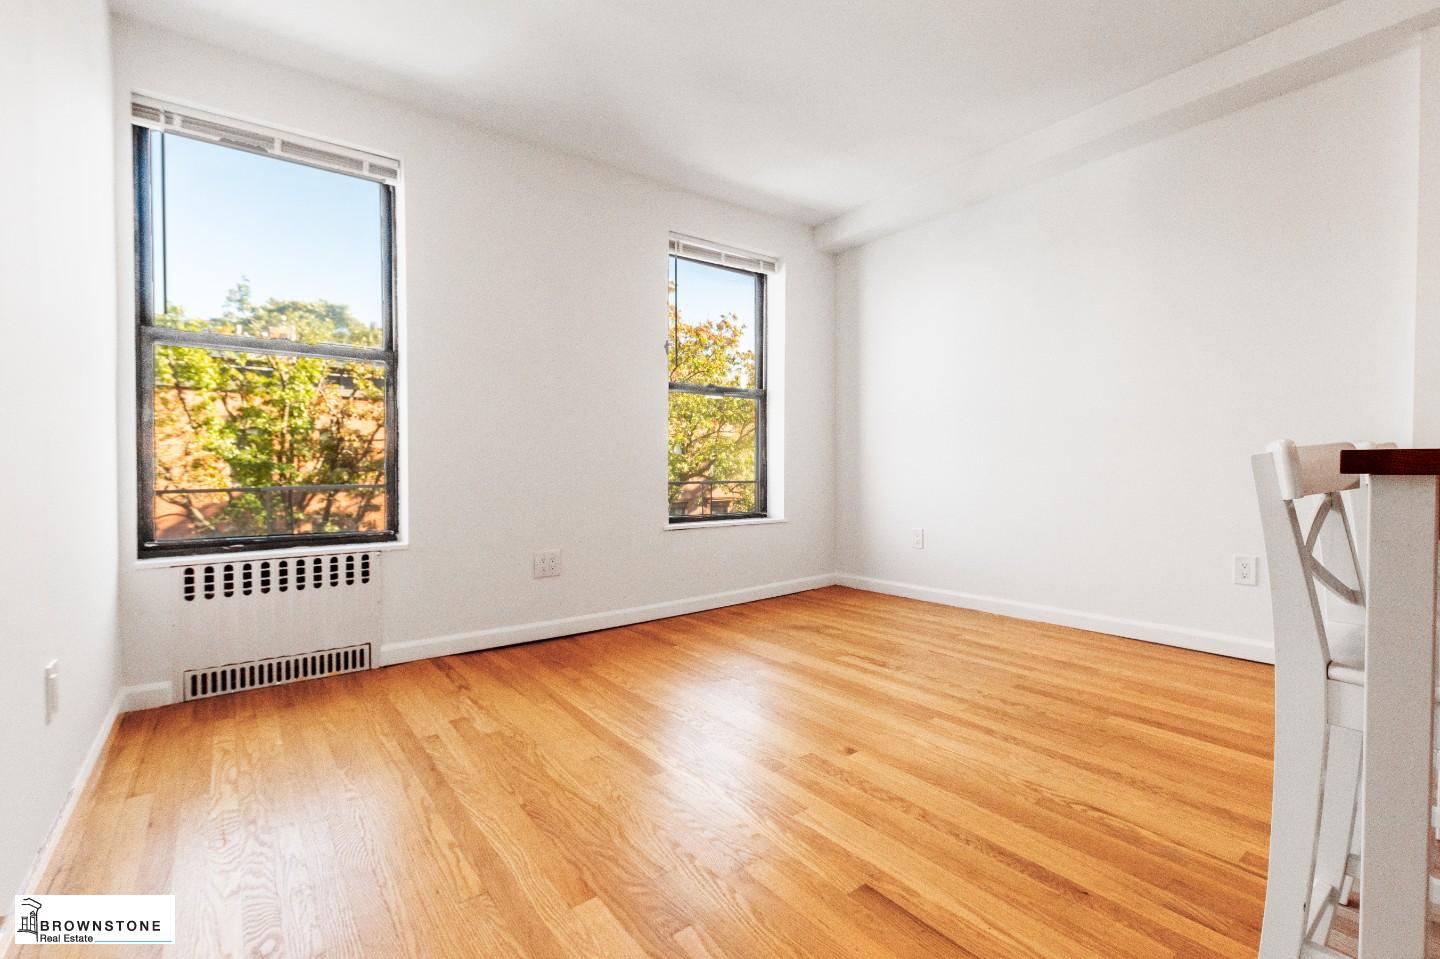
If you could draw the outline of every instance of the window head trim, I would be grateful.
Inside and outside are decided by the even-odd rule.
[[[742,250],[738,248],[678,233],[671,233],[669,240],[670,253],[684,259],[725,267],[742,272],[768,275],[778,271],[778,262],[774,257]]]
[[[132,97],[131,118],[134,126],[188,137],[394,186],[399,183],[400,161],[376,154],[260,125],[149,97],[136,95]]]

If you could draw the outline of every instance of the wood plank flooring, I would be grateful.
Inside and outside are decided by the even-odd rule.
[[[126,946],[117,955],[344,957],[892,957],[938,959],[1254,959],[1262,908],[1268,827],[1271,669],[1260,665],[835,587],[636,626],[127,714],[64,837],[41,891],[176,893],[179,942],[172,948]],[[26,947],[20,955],[59,959],[65,949]]]

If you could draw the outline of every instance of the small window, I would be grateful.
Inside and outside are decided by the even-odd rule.
[[[760,259],[745,258],[755,269],[725,264],[726,253],[672,240],[669,262],[669,372],[668,461],[669,519],[672,524],[702,522],[715,519],[759,518],[767,515],[765,345],[767,274]]]
[[[137,102],[133,135],[136,209],[139,546],[141,556],[394,540],[398,533],[396,370],[394,327],[394,161],[370,162],[340,148],[320,149],[276,133],[154,109],[148,116]]]

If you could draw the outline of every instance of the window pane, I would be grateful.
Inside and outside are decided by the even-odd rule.
[[[378,183],[167,133],[154,167],[164,186],[155,190],[157,295],[158,325],[317,343],[380,346],[383,301],[384,239],[382,204],[385,188]]]
[[[381,364],[324,358],[216,351],[160,344],[154,354],[155,536],[157,542],[225,537],[386,530],[385,370]]]
[[[760,279],[757,275],[670,256],[669,342],[670,382],[749,388],[756,388],[756,312]]]
[[[669,394],[669,500],[671,516],[705,516],[726,513],[749,513],[757,510],[757,447],[758,401],[750,398],[716,397],[671,390]]]

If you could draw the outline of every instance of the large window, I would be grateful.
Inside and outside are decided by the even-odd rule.
[[[394,317],[394,161],[138,101],[133,138],[136,210],[139,551],[144,556],[394,540],[398,529],[396,372]]]
[[[767,516],[765,345],[767,267],[773,266],[758,258],[732,254],[696,243],[672,240],[669,262],[669,410],[668,505],[671,524]]]

